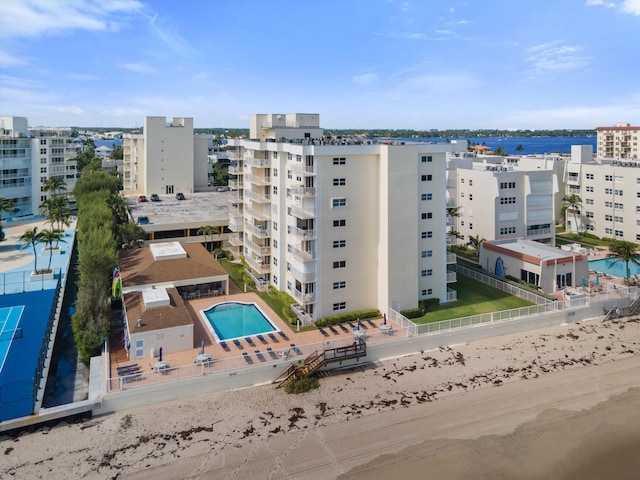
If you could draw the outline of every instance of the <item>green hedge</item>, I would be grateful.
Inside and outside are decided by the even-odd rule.
[[[420,308],[413,308],[415,309],[411,309],[403,310],[399,313],[405,317],[410,319],[422,317],[424,314],[422,309]]]
[[[377,318],[381,316],[380,310],[376,309],[357,311],[331,316],[325,317],[318,319],[315,323],[316,326],[323,327],[327,326],[334,325],[351,321],[357,321],[358,318],[362,319],[371,318]]]

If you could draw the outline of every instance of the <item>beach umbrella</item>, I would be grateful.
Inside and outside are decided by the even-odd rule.
[[[599,286],[599,276],[596,272],[595,279],[595,285],[598,286]]]
[[[383,316],[383,325],[386,325],[387,321],[386,313],[384,313]]]
[[[205,344],[204,340],[202,340],[200,354],[203,355],[204,355],[205,351]]]
[[[360,318],[358,318],[357,321],[357,328],[355,329],[360,330],[361,324]]]
[[[159,352],[159,362],[162,362],[162,357],[163,349],[164,348],[160,347]]]
[[[586,281],[584,275],[582,278],[582,287],[584,288],[586,285]]]

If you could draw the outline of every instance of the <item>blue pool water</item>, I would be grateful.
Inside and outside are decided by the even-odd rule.
[[[232,302],[221,303],[201,312],[201,313],[206,320],[217,340],[228,340],[276,331],[279,330],[269,320],[256,304],[252,303]]]
[[[625,262],[621,261],[614,265],[615,258],[603,258],[605,259],[592,260],[588,262],[590,270],[602,273],[606,273],[613,276],[621,278],[625,278]],[[640,266],[629,262],[629,275],[631,276],[640,274]]]

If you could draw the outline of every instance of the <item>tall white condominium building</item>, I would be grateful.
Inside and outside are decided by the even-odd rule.
[[[82,148],[80,142],[71,136],[73,131],[68,128],[29,128],[27,117],[2,116],[0,120],[0,176],[2,183],[0,187],[0,196],[13,201],[19,210],[16,216],[25,216],[39,213],[39,205],[53,193],[45,191],[44,184],[53,176],[64,180],[68,193],[75,185],[77,174],[75,158]]]
[[[566,167],[565,180],[567,195],[575,194],[580,197],[581,203],[568,210],[566,217],[567,229],[574,232],[587,231],[600,237],[613,238],[640,243],[640,160],[634,160],[603,158],[593,158],[593,147],[589,145],[573,145],[571,151],[571,158]]]
[[[447,164],[447,203],[448,211],[457,215],[449,215],[447,222],[450,232],[458,232],[456,243],[466,244],[470,237],[487,240],[518,238],[537,241],[555,246],[555,224],[558,219],[564,190],[561,185],[565,160],[558,156],[509,157],[479,156],[473,154],[448,155]]]
[[[206,187],[208,179],[207,170],[208,161],[207,156],[211,148],[211,137],[204,135],[194,135],[193,118],[172,118],[168,124],[165,116],[145,117],[142,134],[124,134],[123,139],[123,181],[124,193],[157,194],[192,193],[195,188]]]
[[[628,123],[619,123],[615,126],[607,127],[597,127],[597,157],[603,158],[624,159],[640,159],[640,126],[632,126]]]
[[[243,255],[255,280],[263,286],[270,285],[289,294],[297,300],[296,312],[304,322],[331,315],[374,308],[386,311],[390,307],[405,309],[417,307],[420,299],[438,298],[442,303],[455,298],[455,293],[446,286],[455,280],[455,273],[447,271],[447,264],[455,263],[455,255],[446,255],[445,182],[445,155],[447,151],[466,150],[466,142],[458,144],[406,144],[323,137],[318,114],[252,115],[249,139],[231,139],[228,144],[236,147],[236,164],[232,164],[230,185],[238,189],[232,203],[230,222],[232,251],[237,255]]]

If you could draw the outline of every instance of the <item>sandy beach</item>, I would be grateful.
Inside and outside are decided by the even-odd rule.
[[[337,371],[321,379],[320,389],[303,395],[291,395],[267,385],[127,410],[75,424],[62,424],[13,437],[0,436],[0,478],[87,479],[186,479],[231,478],[280,479],[493,478],[558,479],[637,478],[640,462],[640,317],[602,324],[596,320],[499,337]]]

